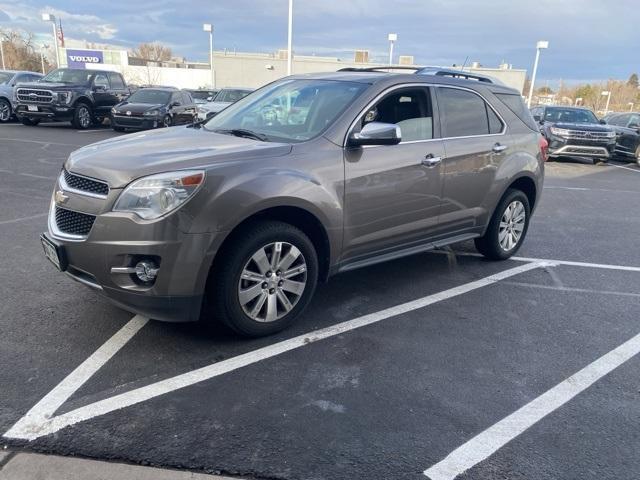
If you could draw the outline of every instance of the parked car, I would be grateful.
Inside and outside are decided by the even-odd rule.
[[[289,326],[308,305],[318,282],[342,272],[471,239],[482,254],[497,261],[515,255],[525,239],[531,215],[542,193],[546,144],[516,90],[491,83],[443,77],[361,71],[294,76],[271,83],[225,109],[209,121],[184,128],[159,129],[140,136],[117,137],[78,149],[69,156],[56,182],[46,231],[41,238],[45,254],[58,268],[85,285],[99,291],[121,307],[154,319],[168,321],[221,321],[242,335],[255,336],[270,334]],[[285,111],[278,122],[272,120],[272,104],[295,105],[295,98],[304,98],[309,107],[289,121]]]
[[[592,159],[594,164],[603,161],[607,161],[613,155],[616,143],[616,133],[612,128],[601,124],[594,113],[589,109],[577,107],[539,106],[531,109],[534,120],[540,123],[540,131],[549,143],[549,158],[568,157],[588,157]]]
[[[42,120],[53,121],[70,121],[76,129],[86,129],[101,122],[110,115],[111,108],[129,96],[131,92],[120,73],[110,71],[68,68],[60,68],[52,71],[35,83],[22,83],[16,86],[17,103],[15,112],[17,117],[24,125],[35,126]]]
[[[609,115],[602,119],[609,126],[614,129],[617,135],[616,139],[615,154],[622,158],[636,162],[640,167],[640,112],[629,112]]]
[[[111,111],[111,126],[116,131],[123,131],[127,129],[147,129],[192,123],[196,117],[196,105],[188,92],[167,88],[142,88],[133,93],[128,99],[114,106]]]
[[[191,95],[193,99],[196,104],[202,104],[213,101],[213,100],[218,93],[220,91],[216,89],[186,89]]]
[[[243,98],[253,91],[252,89],[234,88],[226,88],[219,91],[212,101],[198,105],[198,120],[205,120],[214,116],[225,108],[237,101]]]
[[[4,123],[9,121],[14,117],[15,103],[15,87],[18,83],[25,82],[37,82],[43,75],[35,72],[25,71],[0,70],[0,123]]]

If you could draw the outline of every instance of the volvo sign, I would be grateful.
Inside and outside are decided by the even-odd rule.
[[[78,68],[85,68],[87,64],[103,64],[103,52],[95,50],[75,50],[67,49],[66,53],[67,59],[67,63],[69,67]]]

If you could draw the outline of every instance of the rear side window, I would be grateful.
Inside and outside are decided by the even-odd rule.
[[[115,73],[109,73],[108,76],[109,76],[109,80],[113,89],[124,89],[125,87],[124,83],[121,76],[119,74]]]
[[[538,131],[538,127],[532,116],[532,113],[528,111],[521,96],[516,94],[494,93],[495,96],[503,103],[526,125],[534,131]],[[536,112],[534,113],[541,116],[542,112]]]
[[[439,107],[442,115],[442,122],[444,137],[458,137],[484,135],[502,132],[503,124],[495,113],[479,95],[465,90],[441,87],[438,94]]]

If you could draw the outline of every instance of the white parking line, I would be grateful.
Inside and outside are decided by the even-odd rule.
[[[23,221],[30,220],[38,218],[46,217],[49,213],[44,213],[40,214],[29,216],[8,220],[0,221],[0,225],[4,225],[8,224],[17,223]]]
[[[632,191],[634,190],[622,190],[618,189],[616,190],[612,189],[596,188],[576,187],[556,186],[550,185],[546,185],[542,188],[546,189],[557,190],[582,191],[591,191],[613,193],[623,193],[640,194],[640,190]]]
[[[631,171],[636,173],[640,173],[640,169],[628,167],[611,163],[610,162],[610,166],[617,168],[619,168]]]
[[[41,141],[21,139],[11,138],[0,138],[0,140],[6,141],[10,141],[28,143],[33,143],[43,145],[69,146],[74,147],[81,147],[85,145],[82,145],[62,143],[61,143],[45,141]]]
[[[147,323],[148,319],[139,316],[135,316],[106,342],[33,407],[24,417],[5,434],[6,437],[23,438],[29,438],[25,436],[33,427],[36,431],[39,425],[47,424],[58,408],[111,358]],[[13,432],[19,432],[18,436],[14,437]],[[37,435],[32,438],[37,438]]]
[[[90,130],[76,130],[76,133],[87,133],[104,132],[111,132],[111,130],[103,129],[94,129]]]
[[[623,344],[598,359],[581,370],[533,400],[518,410],[479,434],[452,452],[443,460],[424,471],[424,475],[433,480],[451,480],[484,460],[546,416],[560,407],[603,377],[632,358],[640,352],[640,333]]]
[[[136,317],[82,364],[59,385],[36,405],[8,431],[3,435],[8,438],[31,440],[53,433],[65,427],[169,393],[307,345],[314,342],[328,338],[455,297],[537,268],[554,265],[549,262],[532,262],[453,288],[347,321],[286,340],[225,360],[93,403],[54,417],[55,411],[143,326],[146,320]]]

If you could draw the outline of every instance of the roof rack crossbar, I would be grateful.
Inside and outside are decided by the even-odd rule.
[[[416,72],[422,69],[424,67],[412,66],[380,66],[376,67],[348,67],[337,70],[340,72],[383,72],[389,70],[410,70]]]

